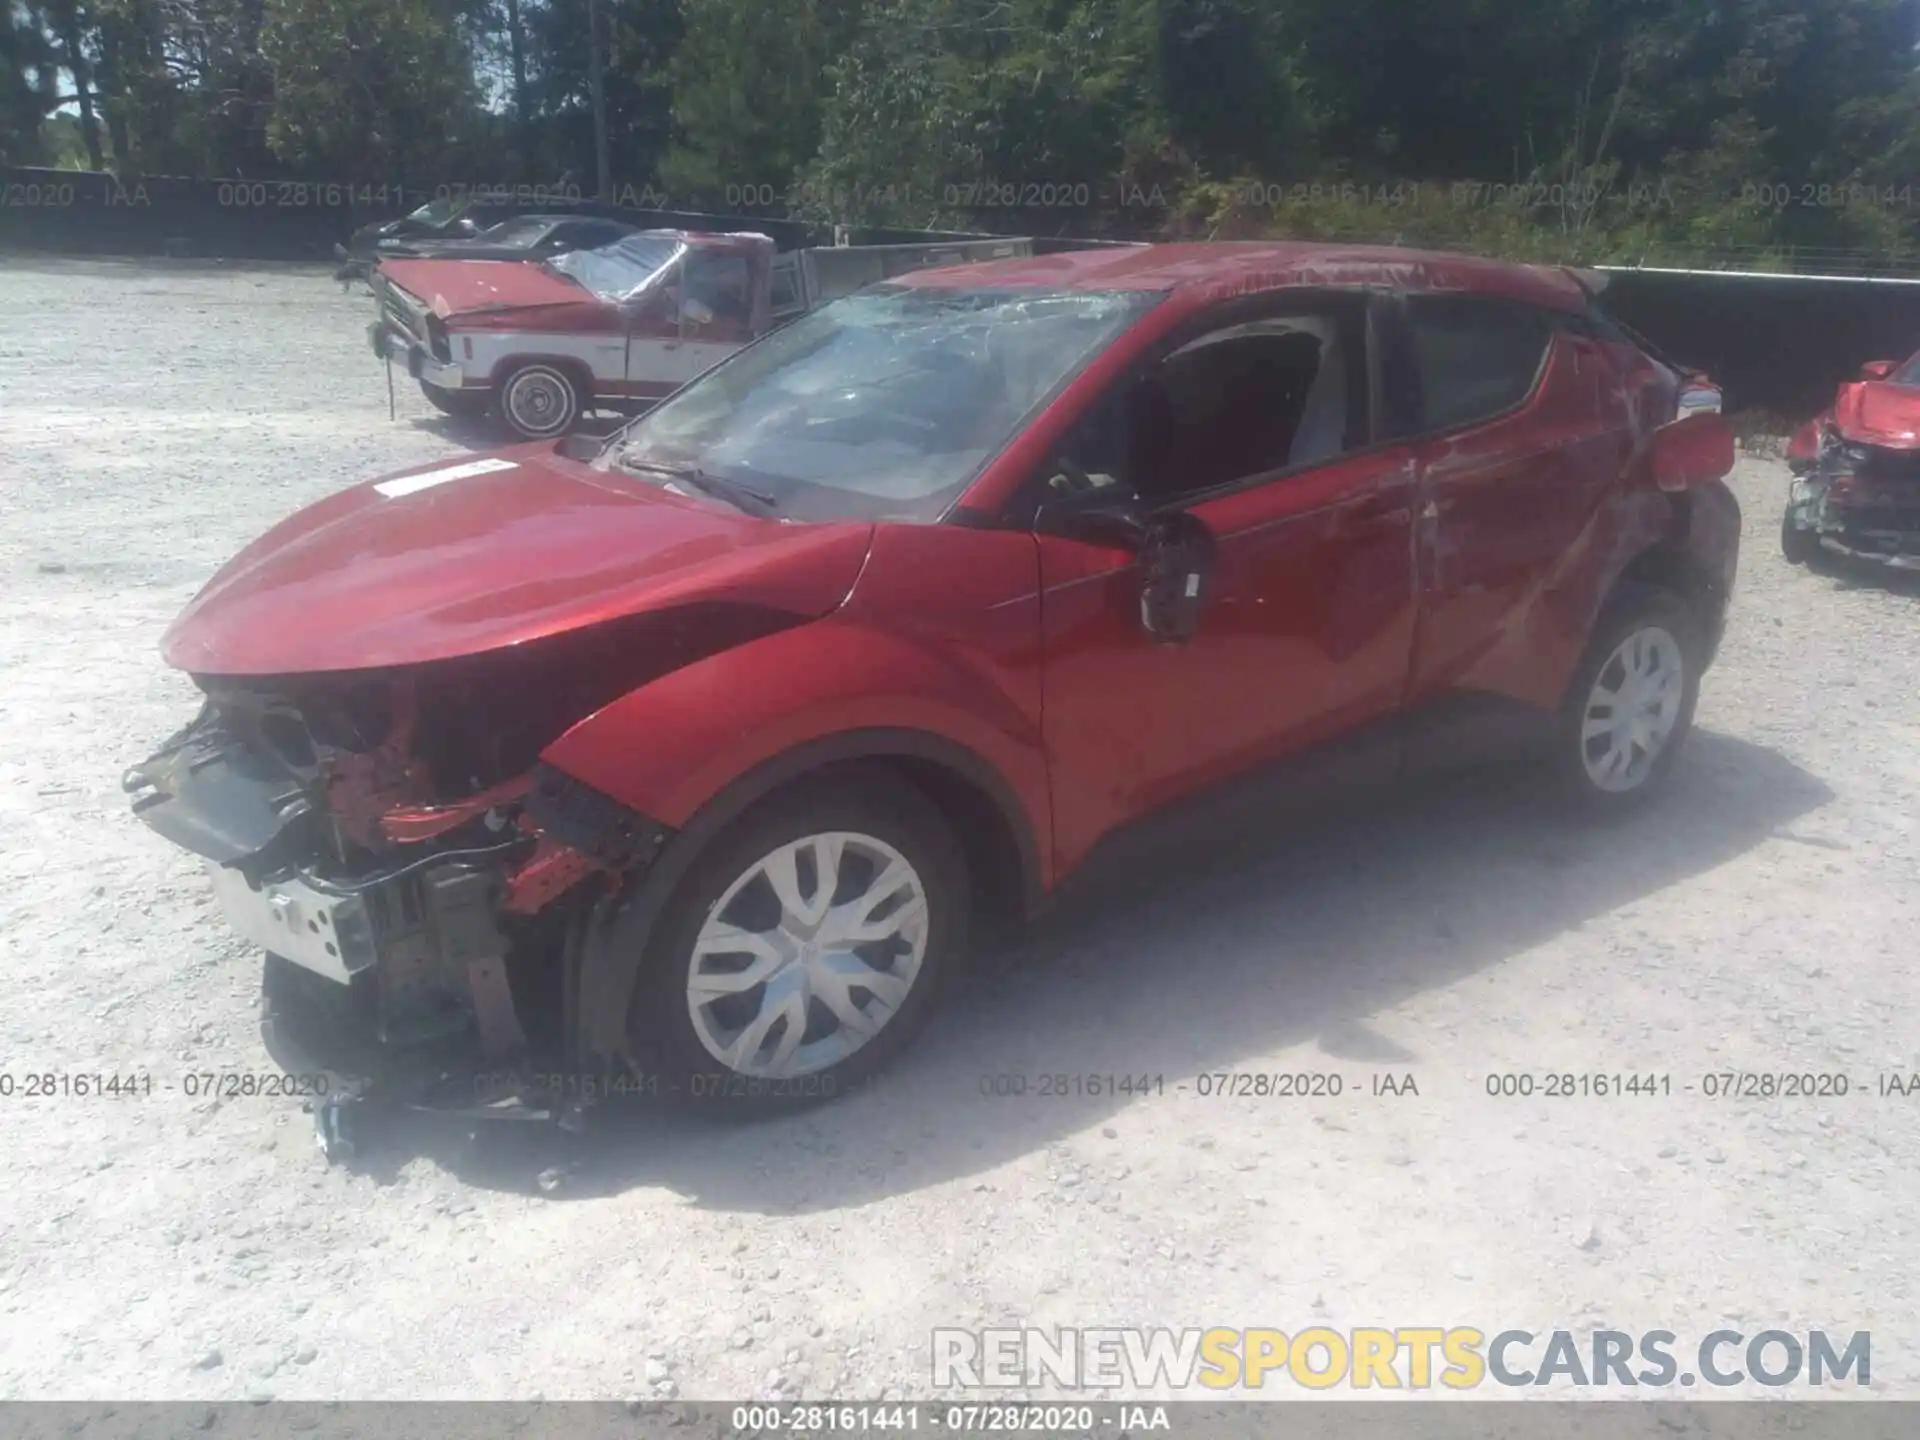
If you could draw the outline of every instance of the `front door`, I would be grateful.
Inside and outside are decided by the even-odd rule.
[[[637,400],[657,400],[673,392],[743,346],[752,336],[752,260],[745,252],[692,248],[676,263],[673,272],[651,287],[643,300],[630,311],[627,356],[627,390]]]
[[[1058,864],[1070,869],[1102,833],[1133,817],[1394,712],[1402,702],[1413,636],[1412,506],[1416,474],[1410,447],[1374,443],[1369,302],[1358,294],[1332,294],[1246,309],[1182,335],[1170,352],[1096,406],[1069,439],[1065,460],[1083,479],[1074,500],[1132,488],[1156,508],[1186,509],[1205,523],[1219,542],[1213,589],[1194,639],[1174,647],[1153,642],[1140,627],[1138,569],[1130,552],[1042,533],[1040,539],[1046,656],[1044,727],[1053,781]]]

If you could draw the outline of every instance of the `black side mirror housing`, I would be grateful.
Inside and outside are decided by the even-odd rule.
[[[1206,524],[1186,511],[1151,512],[1133,495],[1102,502],[1064,500],[1041,507],[1034,524],[1039,533],[1131,552],[1138,558],[1141,581],[1139,611],[1142,630],[1157,643],[1177,645],[1193,639],[1210,592],[1217,559],[1217,542]]]

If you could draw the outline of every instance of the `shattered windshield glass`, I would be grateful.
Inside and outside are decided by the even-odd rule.
[[[645,234],[628,236],[595,249],[574,251],[549,259],[546,264],[586,287],[602,300],[617,303],[626,299],[669,265],[688,247],[675,237]]]
[[[975,291],[881,286],[835,302],[774,333],[640,419],[612,444],[599,463],[651,473],[690,469],[763,492],[775,499],[782,514],[804,519],[843,516],[928,520],[936,517],[1053,393],[1160,297],[1150,293],[1063,293],[1028,290]]]

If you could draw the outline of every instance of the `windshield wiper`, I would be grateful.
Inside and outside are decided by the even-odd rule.
[[[618,463],[624,468],[662,474],[676,481],[683,482],[704,493],[723,500],[742,510],[758,509],[764,511],[778,510],[778,499],[774,495],[736,481],[709,474],[697,464],[675,465],[652,461],[630,460],[623,457]]]

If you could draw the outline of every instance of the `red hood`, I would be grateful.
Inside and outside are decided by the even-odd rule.
[[[469,312],[533,306],[574,305],[598,306],[601,302],[586,288],[547,270],[535,261],[393,259],[381,261],[379,269],[397,285],[428,304],[443,317]]]
[[[604,474],[558,456],[549,441],[485,457],[421,467],[337,493],[283,521],[224,566],[177,619],[161,643],[168,664],[201,675],[273,675],[405,665],[491,650],[619,616],[698,601],[736,599],[811,618],[831,612],[845,599],[864,559],[873,528],[866,522],[795,525],[732,512],[709,500],[680,497],[646,481]]]
[[[1875,381],[1864,381],[1841,385],[1832,412],[1833,421],[1844,437],[1851,441],[1893,448],[1920,448],[1920,388]]]

